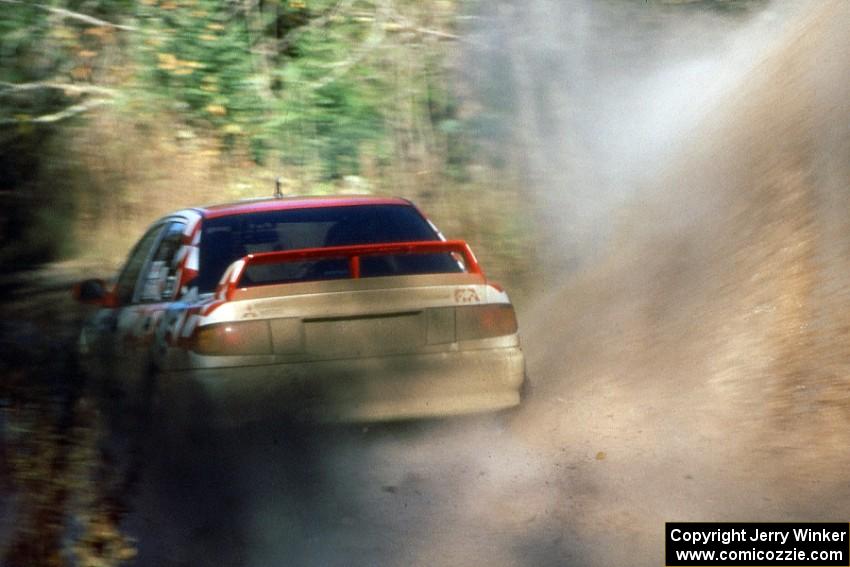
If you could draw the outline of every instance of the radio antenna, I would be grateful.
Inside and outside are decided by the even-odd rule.
[[[283,177],[279,176],[275,178],[275,191],[274,196],[277,200],[283,198],[282,185],[282,178]]]

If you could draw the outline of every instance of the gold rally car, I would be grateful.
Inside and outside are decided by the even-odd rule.
[[[466,242],[445,240],[431,222],[408,200],[367,196],[273,198],[178,211],[155,222],[139,240],[113,284],[91,279],[76,285],[74,293],[80,301],[98,306],[80,333],[80,354],[88,373],[130,398],[144,399],[150,393],[172,411],[215,418],[214,422],[239,423],[281,415],[324,421],[367,421],[444,416],[517,407],[525,375],[514,310],[504,289],[487,279]]]

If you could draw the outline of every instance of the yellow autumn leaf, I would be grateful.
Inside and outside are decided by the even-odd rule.
[[[210,104],[205,107],[208,113],[218,116],[222,116],[227,114],[227,110],[223,105],[217,104]]]
[[[209,34],[203,34],[198,37],[203,41],[213,41],[217,40],[217,37],[213,35]]]
[[[206,27],[211,30],[220,31],[225,29],[225,26],[219,23],[208,23]]]
[[[85,50],[85,49],[78,52],[78,56],[84,58],[91,58],[95,57],[98,53],[95,51],[89,50]]]
[[[171,71],[177,68],[179,64],[179,60],[173,54],[165,53],[158,53],[157,58],[159,62],[157,66],[160,69],[168,71]]]
[[[78,80],[87,79],[91,76],[91,68],[82,66],[81,67],[77,67],[71,70],[71,75],[73,78]]]
[[[157,53],[157,58],[160,64],[171,65],[176,65],[178,61],[177,57],[170,53]]]
[[[58,39],[67,40],[73,40],[77,39],[77,34],[69,28],[63,27],[58,27],[51,30],[49,34]]]
[[[103,26],[97,27],[91,27],[87,29],[83,32],[85,35],[89,35],[103,38],[102,37],[110,35],[113,31],[109,27]]]
[[[128,561],[134,558],[138,554],[137,550],[134,546],[124,543],[124,545],[120,547],[117,554],[117,558],[122,561]]]

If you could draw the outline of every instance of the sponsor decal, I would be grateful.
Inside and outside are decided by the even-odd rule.
[[[474,288],[463,288],[455,290],[454,295],[455,302],[464,304],[467,303],[480,303],[480,298],[477,292]]]

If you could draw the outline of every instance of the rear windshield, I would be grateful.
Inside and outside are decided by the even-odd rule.
[[[287,210],[245,214],[204,220],[200,250],[200,263],[197,284],[201,293],[213,291],[226,268],[234,261],[250,253],[360,244],[439,240],[439,235],[414,207],[405,205],[359,205]],[[314,261],[249,267],[242,279],[242,285],[257,285],[273,283],[343,278],[349,277],[347,260],[327,259]],[[462,271],[461,266],[447,253],[435,254],[364,257],[361,262],[361,277],[454,272]]]

